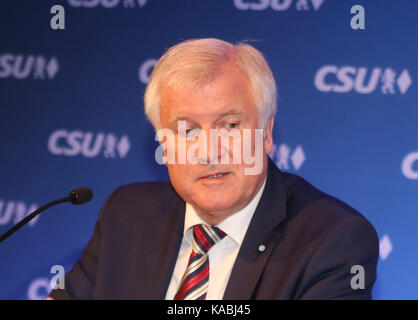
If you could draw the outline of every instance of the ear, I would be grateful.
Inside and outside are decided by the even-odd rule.
[[[266,128],[265,127],[264,146],[266,154],[268,154],[272,151],[273,145],[273,133],[274,119],[272,116],[268,121]]]
[[[159,145],[158,148],[163,148],[163,150],[162,161],[165,166],[167,166],[167,146],[166,148],[167,141],[167,137],[163,137],[163,139],[158,141]]]
[[[168,163],[167,158],[167,149],[164,149],[163,156],[163,162],[166,167],[167,165],[167,161]]]

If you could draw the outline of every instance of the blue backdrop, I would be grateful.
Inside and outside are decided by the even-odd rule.
[[[165,169],[154,161],[155,144],[153,128],[145,119],[142,99],[148,78],[156,61],[169,46],[188,38],[214,37],[233,42],[247,40],[264,53],[276,78],[279,93],[278,110],[275,125],[275,148],[270,157],[284,170],[298,174],[322,190],[343,200],[365,215],[375,226],[381,242],[377,281],[373,292],[375,299],[416,299],[418,295],[417,205],[418,175],[418,86],[417,1],[285,0],[220,0],[216,1],[172,0],[104,0],[28,1],[2,0],[0,7],[0,234],[4,232],[37,207],[53,199],[64,196],[75,187],[86,185],[94,190],[94,200],[80,207],[65,204],[52,208],[0,245],[0,299],[42,299],[48,296],[52,265],[60,265],[69,270],[90,238],[100,207],[114,188],[125,183],[169,178]],[[51,6],[61,4],[65,10],[65,31],[50,28]],[[365,30],[352,30],[350,8],[356,4],[364,5],[365,12]]]

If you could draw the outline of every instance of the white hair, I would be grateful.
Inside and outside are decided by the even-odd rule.
[[[277,103],[277,89],[273,75],[261,52],[250,45],[241,42],[235,45],[218,39],[209,38],[184,41],[168,49],[155,66],[146,89],[144,99],[145,114],[156,130],[161,128],[160,110],[161,98],[161,91],[163,87],[173,85],[180,87],[187,85],[198,87],[209,83],[217,77],[225,64],[232,64],[240,68],[247,76],[250,84],[250,89],[258,112],[260,128],[266,128],[268,120],[276,115]]]

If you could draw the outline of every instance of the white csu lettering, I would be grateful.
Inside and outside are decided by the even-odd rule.
[[[49,293],[51,289],[50,287],[50,283],[47,278],[41,277],[43,278],[38,278],[31,282],[29,286],[27,291],[27,295],[29,300],[44,300],[48,297],[48,293]]]
[[[58,62],[55,57],[49,59],[44,56],[40,55],[30,55],[26,56],[19,54],[13,54],[8,53],[0,55],[0,78],[4,78],[13,77],[17,79],[26,79],[32,75],[36,79],[45,79],[47,78],[52,79],[55,75],[59,68]]]
[[[75,156],[81,153],[83,155],[86,157],[94,157],[98,155],[102,149],[104,143],[105,135],[104,133],[98,133],[93,141],[94,134],[90,132],[84,133],[78,130],[70,132],[61,129],[53,132],[49,138],[48,143],[48,148],[51,153],[57,155]]]
[[[123,1],[124,5],[125,8],[130,7],[135,7],[135,3],[136,4],[141,8],[145,6],[148,0],[136,0],[138,1],[133,0],[68,0],[70,6],[74,7],[78,7],[93,8],[98,6],[102,6],[105,8],[113,8],[120,4]]]
[[[366,94],[373,92],[375,90],[382,72],[382,68],[373,68],[367,84],[365,82],[368,70],[364,67],[356,68],[352,66],[344,66],[339,68],[333,65],[327,65],[319,69],[315,76],[314,81],[316,87],[319,91],[326,92],[331,92],[343,93],[351,91],[354,87],[355,92]]]
[[[26,57],[22,55],[4,54],[0,56],[0,78],[6,78],[12,76],[17,79],[24,79],[31,75],[32,70],[33,72],[34,65],[36,58],[33,54]]]
[[[413,167],[414,163],[417,163],[418,166],[418,151],[415,152],[412,152],[407,155],[402,162],[401,169],[404,176],[409,179],[416,180],[418,179],[418,170],[414,170]]]
[[[270,6],[273,10],[278,11],[284,11],[288,9],[291,5],[293,1],[294,0],[264,0],[252,1],[238,0],[234,0],[234,4],[237,9],[242,10],[250,10],[259,11],[267,9]]]
[[[96,7],[100,5],[106,8],[111,8],[115,7],[119,4],[120,0],[70,0],[68,1],[70,5],[71,6],[76,7],[80,7],[91,8]]]
[[[29,207],[22,201],[15,201],[11,200],[7,201],[0,199],[0,225],[4,225],[9,224],[12,220],[14,215],[14,219],[13,223],[16,224],[23,219],[32,212],[38,208],[37,204],[32,203]],[[39,218],[39,216],[37,216],[29,222],[29,226],[33,226]]]
[[[147,84],[149,81],[151,73],[153,69],[157,63],[157,60],[153,58],[154,59],[149,59],[142,63],[139,69],[138,75],[139,79],[143,84]]]

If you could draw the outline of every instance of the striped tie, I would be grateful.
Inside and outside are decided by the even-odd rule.
[[[209,275],[209,258],[207,254],[210,248],[225,237],[226,235],[223,231],[216,227],[201,224],[193,226],[193,246],[188,265],[174,300],[205,300],[207,291]]]

